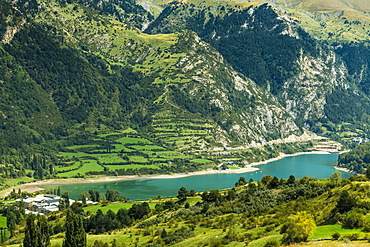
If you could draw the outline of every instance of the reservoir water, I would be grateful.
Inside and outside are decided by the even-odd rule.
[[[251,178],[255,181],[259,180],[266,174],[280,178],[287,178],[292,175],[299,179],[304,176],[313,177],[320,179],[329,178],[331,174],[335,171],[334,167],[337,163],[338,158],[338,154],[305,154],[301,155],[288,157],[261,165],[257,166],[260,170],[253,172],[238,174],[222,173],[224,174],[216,174],[198,175],[180,178],[162,179],[137,179],[99,183],[75,184],[46,185],[42,187],[48,189],[53,189],[59,186],[62,192],[68,192],[71,198],[76,199],[81,191],[96,190],[105,193],[107,189],[116,189],[123,195],[127,197],[131,200],[143,200],[157,196],[166,197],[171,197],[176,196],[179,188],[184,187],[188,190],[202,191],[216,189],[220,190],[233,187],[240,177],[245,177],[247,181]],[[342,172],[342,178],[347,178],[352,175],[349,173]]]

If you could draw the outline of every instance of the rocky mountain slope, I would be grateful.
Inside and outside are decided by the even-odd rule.
[[[337,103],[337,94],[346,94],[346,97],[359,98],[357,86],[349,81],[347,69],[344,63],[332,49],[324,43],[311,36],[286,15],[280,14],[267,4],[252,6],[235,11],[235,7],[230,5],[222,6],[210,6],[174,2],[168,6],[156,20],[150,24],[146,32],[151,33],[169,33],[184,29],[190,29],[196,32],[202,38],[218,50],[233,67],[275,95],[290,114],[302,125],[310,127],[312,120],[338,121],[337,113],[333,109]],[[358,119],[364,112],[368,112],[368,104],[366,100],[352,107],[352,111],[345,111],[346,118]]]
[[[369,104],[360,83],[354,83],[348,71],[347,59],[342,60],[332,48],[309,34],[290,18],[267,4],[236,3],[218,2],[187,3],[175,2],[168,5],[156,19],[141,6],[132,1],[122,3],[117,1],[46,1],[38,0],[9,2],[3,0],[1,15],[2,62],[4,93],[2,106],[4,146],[19,147],[24,143],[31,143],[36,139],[40,142],[80,133],[98,133],[132,126],[169,145],[177,138],[197,140],[194,147],[199,148],[260,143],[303,133],[302,127],[314,130],[323,123],[357,122],[365,114],[369,114]],[[17,135],[23,136],[24,141],[12,145],[10,130]],[[26,85],[32,89],[25,92]],[[32,99],[34,104],[27,102]]]
[[[43,134],[39,138],[54,138],[71,133],[71,129],[99,131],[103,128],[118,129],[128,125],[148,131],[161,140],[164,128],[168,128],[168,122],[177,125],[179,134],[195,127],[205,130],[208,134],[199,143],[199,148],[211,145],[224,146],[236,141],[241,144],[260,143],[302,132],[291,117],[271,94],[259,87],[250,79],[236,72],[215,49],[203,41],[193,32],[183,31],[176,34],[158,35],[148,35],[140,33],[139,29],[149,20],[150,14],[143,15],[149,18],[134,18],[138,22],[132,26],[132,17],[136,12],[117,17],[116,12],[108,11],[93,4],[76,2],[69,3],[33,1],[28,3],[28,8],[22,8],[27,3],[17,2],[14,7],[8,2],[9,13],[3,12],[3,23],[2,42],[3,52],[21,69],[32,85],[45,97],[36,101],[46,103],[51,114],[39,113],[42,109],[32,111],[27,109],[32,105],[22,106],[18,103],[27,104],[28,98],[22,93],[16,103],[20,113],[31,111],[14,119]],[[13,17],[13,13],[18,14],[18,20],[11,25],[8,20]],[[109,2],[105,5],[117,6],[115,2]],[[24,92],[15,89],[11,83],[11,91]],[[50,122],[44,121],[45,117],[51,118]],[[10,112],[4,111],[6,117]]]

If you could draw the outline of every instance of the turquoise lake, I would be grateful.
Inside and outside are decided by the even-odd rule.
[[[68,192],[71,198],[77,199],[80,191],[97,190],[104,194],[107,189],[116,189],[123,195],[127,197],[131,200],[144,200],[158,196],[165,197],[171,197],[176,196],[179,188],[184,187],[188,190],[202,191],[216,189],[220,190],[233,187],[240,177],[245,177],[247,181],[251,178],[256,181],[261,179],[266,174],[280,178],[287,178],[292,175],[299,179],[304,176],[313,177],[320,179],[329,178],[332,173],[335,172],[334,166],[337,164],[338,154],[305,154],[296,156],[287,157],[280,160],[257,166],[260,170],[255,172],[236,174],[218,174],[198,175],[180,178],[162,179],[136,179],[120,181],[99,183],[75,184],[47,185],[42,187],[49,189],[60,187],[62,193]],[[342,178],[347,178],[352,175],[349,173],[342,172]]]

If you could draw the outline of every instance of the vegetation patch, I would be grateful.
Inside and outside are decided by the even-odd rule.
[[[191,162],[198,163],[207,163],[214,162],[212,160],[202,159],[194,159],[190,160]]]
[[[6,221],[6,217],[2,215],[0,215],[0,227],[2,228],[6,228],[7,226]]]
[[[123,137],[114,141],[124,144],[152,144],[152,142],[146,139],[142,138],[127,137]]]
[[[339,224],[335,224],[333,225],[328,225],[320,226],[316,227],[316,229],[314,235],[309,239],[328,239],[333,238],[333,234],[335,233],[339,233],[341,237],[342,236],[350,235],[356,233],[360,233],[364,234],[362,231],[362,229],[350,229],[343,227],[344,226]]]
[[[103,205],[101,204],[84,207],[83,208],[84,211],[86,212],[90,211],[89,212],[95,213],[99,210],[100,210],[104,213],[105,213],[110,210],[116,213],[117,213],[119,209],[130,209],[135,203],[135,205],[139,203],[140,202],[135,202],[133,203],[129,202],[125,203],[121,203],[117,202],[119,203],[110,203],[106,205],[104,203]],[[148,204],[151,209],[154,209],[157,203],[151,203],[149,202]]]
[[[129,146],[130,148],[138,150],[164,150],[164,148],[160,146],[156,145],[142,145],[144,146],[139,145],[135,145],[133,146]]]
[[[125,165],[103,165],[113,171],[118,170],[123,170],[132,169],[134,170],[143,168],[150,169],[160,169],[160,167],[156,165],[144,165],[132,164],[129,164]]]

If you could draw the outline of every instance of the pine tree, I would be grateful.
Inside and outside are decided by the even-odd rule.
[[[85,247],[86,245],[86,233],[84,229],[82,220],[81,216],[74,214],[71,210],[67,210],[67,214],[65,226],[66,230],[65,238],[63,242],[63,247]]]
[[[50,227],[45,217],[40,215],[36,216],[32,214],[31,214],[27,216],[26,221],[25,236],[23,242],[23,246],[26,247],[45,247],[50,245]],[[34,222],[37,221],[37,223]]]
[[[36,218],[38,219],[37,224],[37,228],[39,236],[38,238],[39,240],[39,246],[41,247],[45,247],[50,245],[50,236],[51,230],[49,225],[45,217],[40,215]]]

